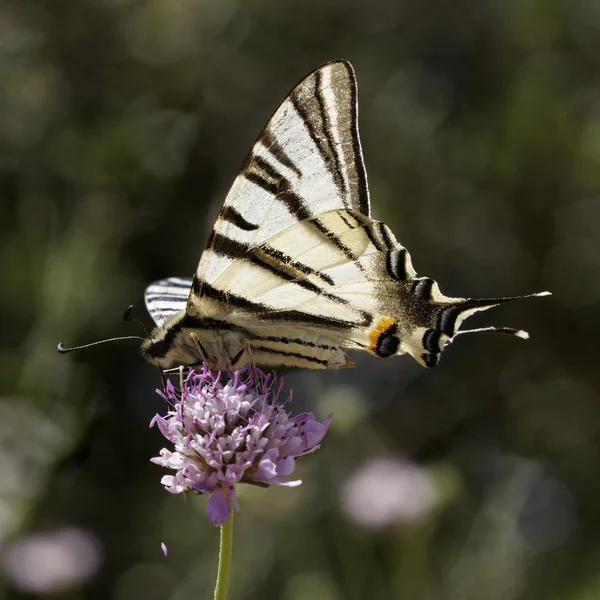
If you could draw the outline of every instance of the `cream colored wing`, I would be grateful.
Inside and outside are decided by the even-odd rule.
[[[302,221],[257,246],[241,246],[237,241],[215,245],[209,250],[235,260],[214,282],[197,284],[202,291],[188,306],[188,311],[200,318],[221,319],[246,331],[251,352],[247,355],[259,364],[278,364],[286,355],[285,364],[291,364],[289,338],[300,340],[293,349],[296,362],[321,358],[327,366],[346,366],[337,354],[336,363],[330,364],[314,347],[315,335],[324,345],[347,350],[365,350],[381,357],[408,353],[425,366],[435,366],[443,348],[457,333],[461,323],[473,313],[516,298],[472,299],[443,296],[435,280],[417,277],[407,250],[399,243],[386,225],[353,210],[335,210]],[[500,328],[502,332],[522,334],[516,330]]]

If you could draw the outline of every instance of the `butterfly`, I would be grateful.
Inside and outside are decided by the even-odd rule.
[[[371,217],[369,193],[358,128],[357,84],[351,63],[337,60],[314,70],[293,89],[267,123],[238,174],[219,213],[193,278],[167,278],[151,284],[145,292],[145,304],[157,327],[143,342],[140,352],[151,363],[165,369],[176,365],[193,367],[204,362],[213,370],[237,369],[249,363],[266,366],[288,366],[322,369],[354,366],[347,351],[365,351],[382,358],[410,353],[424,367],[436,366],[443,348],[459,333],[462,322],[476,312],[514,299],[544,295],[548,292],[510,298],[475,299],[446,297],[433,279],[417,276],[408,251],[398,242],[389,227]],[[527,337],[525,332],[509,328],[489,327],[470,331],[494,331]]]

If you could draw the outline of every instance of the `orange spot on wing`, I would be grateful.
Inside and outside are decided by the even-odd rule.
[[[396,320],[392,317],[384,316],[379,319],[374,328],[369,331],[369,350],[375,353],[377,348],[377,343],[381,335],[396,324]]]

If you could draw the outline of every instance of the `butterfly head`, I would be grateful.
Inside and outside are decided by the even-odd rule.
[[[163,369],[169,368],[175,361],[171,355],[173,354],[173,345],[167,338],[167,331],[163,328],[155,328],[149,337],[145,338],[141,346],[141,354],[150,363]]]
[[[156,327],[144,341],[141,346],[141,353],[144,358],[153,365],[163,369],[168,369],[176,365],[193,366],[199,364],[206,359],[198,342],[196,332],[190,331],[185,313],[180,313],[171,317],[161,326]]]
[[[176,364],[188,365],[197,362],[195,358],[189,356],[185,349],[185,345],[181,343],[182,338],[181,331],[181,324],[184,318],[184,313],[180,313],[169,318],[161,325],[152,330],[149,336],[145,338],[141,346],[141,353],[144,358],[153,365],[165,370]]]
[[[166,369],[172,362],[169,358],[171,348],[169,342],[163,337],[156,337],[153,335],[144,340],[141,347],[141,352],[145,359],[149,361],[152,364]]]

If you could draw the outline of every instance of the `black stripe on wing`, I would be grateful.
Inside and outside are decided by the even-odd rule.
[[[351,83],[350,88],[350,93],[351,97],[350,102],[352,114],[352,123],[351,130],[352,142],[358,188],[358,195],[359,209],[365,216],[370,216],[370,203],[367,176],[363,158],[358,126],[358,91],[354,71],[350,63],[344,61],[343,64],[347,71]]]
[[[294,269],[306,275],[312,275],[329,285],[333,286],[334,282],[333,278],[327,274],[315,269],[304,263],[295,260],[290,256],[277,249],[273,248],[267,244],[263,244],[260,248],[260,251],[276,259],[282,263],[288,265]]]
[[[233,224],[239,228],[245,231],[253,231],[259,228],[258,224],[251,223],[244,218],[233,206],[228,205],[224,207],[219,216],[219,218]]]
[[[312,356],[307,355],[299,352],[295,352],[267,347],[259,346],[251,342],[252,354],[259,353],[271,354],[275,356],[293,358],[306,361],[310,363],[317,364],[326,367],[329,365],[329,361]],[[257,362],[261,362],[259,359]]]
[[[309,266],[294,260],[278,250],[265,246],[254,247],[249,244],[237,241],[213,231],[209,243],[210,251],[237,260],[245,260],[277,276],[284,282],[290,282],[340,304],[348,304],[348,301],[328,292],[310,280],[306,279],[306,275],[314,275],[333,285],[333,280],[328,276],[320,273]]]
[[[332,244],[342,251],[349,261],[353,262],[357,261],[359,257],[340,239],[340,237],[327,228],[318,218],[314,218],[309,222],[313,225],[330,240]],[[356,266],[359,270],[364,272],[365,270],[364,266],[360,263],[356,262]]]
[[[298,94],[298,90],[294,90],[289,97],[291,103],[303,124],[309,136],[313,142],[319,153],[326,169],[331,175],[338,188],[341,192],[341,186],[339,182],[340,175],[331,163],[332,157],[327,147],[326,140],[317,133],[314,124],[314,115],[308,112],[308,108],[304,104]]]
[[[279,190],[279,184],[276,182],[272,182],[268,180],[263,176],[259,173],[253,171],[249,171],[244,174],[244,176],[246,179],[274,196],[276,196]]]
[[[365,311],[357,311],[361,317],[356,321],[349,321],[333,317],[313,314],[297,310],[280,310],[266,304],[254,302],[239,295],[230,293],[216,288],[204,281],[194,277],[192,289],[194,294],[199,297],[209,298],[234,309],[238,309],[258,316],[265,321],[272,322],[286,322],[294,324],[327,328],[334,327],[340,329],[348,330],[357,327],[367,327],[372,323],[373,319],[371,315]]]
[[[347,183],[343,171],[343,165],[338,150],[338,148],[333,138],[332,131],[333,124],[332,124],[329,113],[325,106],[322,91],[323,71],[317,71],[315,81],[315,98],[317,102],[319,115],[321,120],[321,125],[323,133],[329,147],[329,153],[332,158],[335,165],[334,169],[330,167],[331,174],[333,179],[344,198],[348,192]],[[306,124],[307,128],[311,125]]]
[[[279,163],[287,168],[300,178],[303,174],[297,166],[296,166],[283,147],[268,129],[265,129],[259,139],[260,143],[266,148]]]
[[[242,176],[264,190],[272,194],[285,205],[289,213],[299,221],[309,220],[310,224],[323,234],[351,261],[356,261],[358,257],[340,238],[340,237],[329,229],[312,213],[302,197],[295,193],[289,180],[264,158],[256,156]],[[359,270],[364,270],[363,265],[357,264]]]
[[[300,338],[292,338],[285,336],[258,336],[254,334],[252,336],[253,344],[255,340],[265,342],[279,343],[286,345],[297,345],[325,350],[337,350],[339,347],[328,344],[321,344]]]

